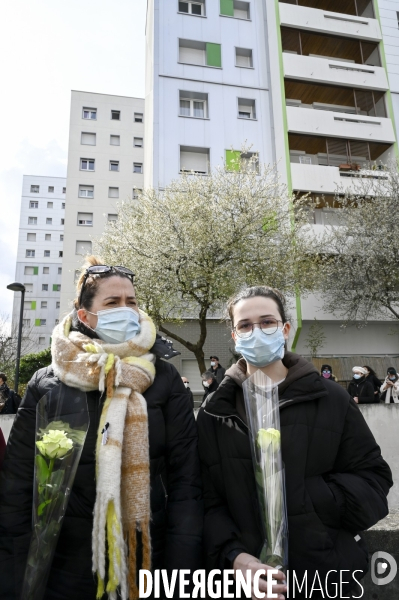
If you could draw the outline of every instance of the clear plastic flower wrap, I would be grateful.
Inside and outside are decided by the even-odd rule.
[[[41,600],[44,595],[48,578],[62,523],[68,503],[71,490],[89,426],[89,418],[86,394],[78,390],[61,385],[48,393],[38,402],[36,416],[36,433],[33,502],[32,525],[32,534],[22,588],[21,600]]]
[[[277,385],[260,370],[258,370],[244,382],[243,389],[250,436],[252,456],[254,470],[264,538],[264,543],[259,557],[262,563],[286,571],[288,564],[288,521],[287,516],[284,467],[282,459],[279,402]]]

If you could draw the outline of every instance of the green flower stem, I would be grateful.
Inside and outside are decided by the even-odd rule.
[[[47,481],[48,484],[50,482],[51,476],[54,466],[55,459],[51,457],[50,461],[49,466],[48,465],[49,471]],[[46,485],[45,490],[45,500],[48,500],[48,493],[49,495],[48,485]]]

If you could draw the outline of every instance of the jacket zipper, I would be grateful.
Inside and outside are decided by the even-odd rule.
[[[165,499],[165,507],[166,509],[168,499],[168,495],[162,477],[161,473],[160,476],[160,478],[162,486],[164,491]]]

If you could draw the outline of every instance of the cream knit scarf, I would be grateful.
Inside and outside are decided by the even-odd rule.
[[[154,324],[146,314],[140,311],[141,332],[131,340],[118,344],[109,344],[99,340],[94,340],[78,332],[71,332],[71,315],[67,316],[54,330],[52,340],[52,365],[55,375],[65,384],[87,392],[95,390],[106,391],[106,398],[103,406],[97,438],[96,459],[96,501],[95,505],[92,542],[93,556],[93,570],[98,576],[97,598],[102,598],[104,591],[106,556],[108,552],[108,572],[106,589],[110,600],[116,600],[118,589],[122,600],[139,598],[136,582],[136,532],[141,531],[143,550],[143,569],[150,569],[151,549],[149,528],[150,516],[150,488],[148,422],[146,402],[142,395],[153,382],[155,375],[154,356],[148,352],[155,342],[156,333]]]

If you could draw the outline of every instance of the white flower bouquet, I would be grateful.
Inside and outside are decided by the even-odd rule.
[[[262,563],[281,570],[286,570],[288,565],[288,524],[286,502],[284,467],[282,460],[279,403],[277,385],[259,369],[245,381],[243,385],[244,396],[249,429],[254,470],[264,538],[264,543],[259,557]]]
[[[39,600],[43,598],[52,561],[80,457],[89,425],[86,394],[77,390],[62,386],[41,399],[37,405],[36,422],[36,438],[32,526],[32,535],[22,589],[21,599],[26,600]]]

